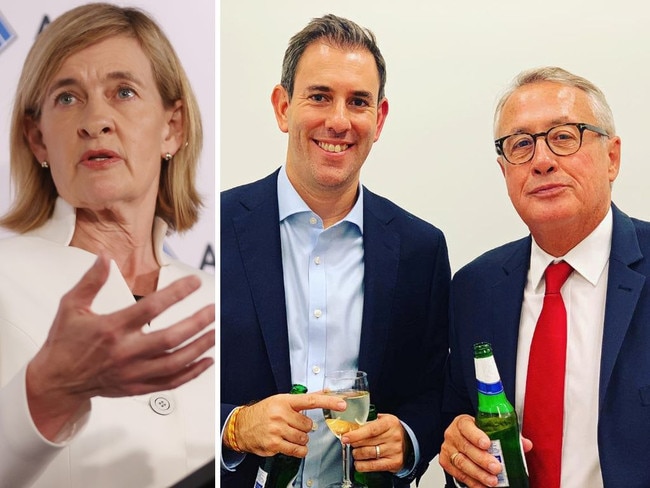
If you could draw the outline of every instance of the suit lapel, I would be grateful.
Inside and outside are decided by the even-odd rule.
[[[279,225],[279,215],[277,195],[277,172],[266,178],[259,192],[241,203],[249,212],[233,219],[233,223],[257,315],[266,346],[266,350],[279,393],[289,391],[291,386],[291,378],[285,298]],[[228,286],[227,282],[221,286]]]
[[[396,284],[399,266],[400,236],[388,227],[394,215],[383,206],[380,199],[364,188],[364,229],[363,233],[364,251],[364,299],[361,338],[359,356],[359,369],[366,371],[369,378],[379,378],[382,358],[386,347],[387,337],[391,322],[393,297]]]
[[[492,331],[492,344],[499,371],[507,397],[514,404],[515,394],[517,349],[523,292],[526,282],[530,258],[531,238],[527,237],[517,243],[513,253],[502,263],[501,273],[496,276],[492,288],[487,291],[490,295],[488,300],[491,320],[487,322],[493,324]]]
[[[599,392],[599,407],[602,407],[608,385],[622,344],[631,322],[642,289],[645,283],[645,276],[633,270],[632,265],[643,258],[639,245],[634,225],[629,217],[612,205],[613,215],[613,225],[612,246],[610,255],[602,350]]]

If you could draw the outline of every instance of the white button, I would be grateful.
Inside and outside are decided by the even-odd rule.
[[[160,415],[168,415],[173,412],[174,408],[173,402],[170,398],[165,395],[161,394],[155,394],[151,396],[149,403],[153,411]]]
[[[313,482],[310,478],[309,480],[307,480],[306,484],[309,488],[310,487],[313,485]]]
[[[312,367],[312,372],[315,374],[319,374],[321,370],[322,369],[318,366],[316,365]]]
[[[319,427],[317,422],[313,421],[311,430],[313,431],[317,431]]]
[[[316,218],[312,216],[310,219],[310,224],[315,225],[317,223],[317,219]]]
[[[322,315],[322,311],[320,309],[316,309],[314,312],[314,316],[317,318],[320,318]]]
[[[320,257],[318,256],[314,258],[314,263],[317,265],[319,265],[321,261],[320,262]]]

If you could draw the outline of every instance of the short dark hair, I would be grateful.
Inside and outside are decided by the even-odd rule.
[[[322,17],[312,19],[306,27],[292,37],[285,52],[282,68],[281,84],[287,92],[290,100],[292,98],[297,67],[300,59],[308,46],[319,39],[325,39],[333,45],[339,47],[361,48],[366,49],[373,55],[377,66],[379,81],[378,101],[382,100],[385,95],[386,71],[386,63],[377,44],[374,34],[368,29],[362,27],[350,20],[332,14],[328,14]]]

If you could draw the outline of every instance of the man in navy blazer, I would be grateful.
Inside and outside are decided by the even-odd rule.
[[[620,162],[620,140],[615,134],[612,114],[601,91],[588,81],[559,68],[545,67],[520,73],[496,107],[495,132],[498,159],[513,205],[532,235],[487,252],[454,274],[450,302],[450,360],[447,368],[443,414],[450,422],[440,454],[440,464],[450,476],[470,487],[495,486],[500,465],[487,451],[488,437],[473,424],[477,406],[476,380],[473,361],[473,343],[491,341],[505,391],[522,421],[529,350],[544,291],[542,271],[551,261],[566,260],[574,269],[561,291],[567,311],[567,343],[560,483],[560,487],[650,487],[649,413],[650,401],[650,290],[645,282],[650,273],[650,224],[626,216],[611,201],[611,186],[618,173]],[[535,450],[535,439],[522,440],[527,456]],[[529,464],[532,488],[538,488],[536,477]]]
[[[286,165],[259,181],[221,193],[221,414],[222,436],[221,487],[252,487],[262,458],[281,452],[307,459],[298,477],[301,486],[325,486],[329,481],[341,481],[341,446],[324,425],[321,409],[330,397],[313,393],[322,389],[324,372],[351,367],[368,372],[371,399],[379,413],[379,419],[343,436],[352,447],[356,470],[382,472],[389,485],[406,486],[423,474],[442,441],[441,407],[444,364],[448,351],[448,300],[450,272],[446,242],[441,231],[360,185],[358,175],[372,145],[378,138],[389,107],[384,94],[385,64],[372,33],[347,20],[331,15],[314,20],[291,40],[284,59],[282,83],[273,90],[272,100],[279,128],[289,136]],[[298,285],[312,266],[312,274],[327,265],[328,299],[324,308],[296,314],[297,290],[311,296],[317,277],[310,273],[305,285]],[[299,257],[327,234],[331,239],[320,255],[306,259]],[[332,263],[331,248],[345,249],[337,259],[353,263],[343,275]],[[307,395],[286,395],[293,383],[311,383]],[[302,344],[309,354],[294,344],[307,329],[325,334],[327,339],[309,336]],[[328,280],[338,274],[346,293],[329,295],[337,285]],[[310,243],[306,244],[297,237],[309,226]],[[327,349],[322,359],[311,353],[312,346]],[[288,201],[301,210],[286,215]]]

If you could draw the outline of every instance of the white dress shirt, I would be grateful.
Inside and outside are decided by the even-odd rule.
[[[533,239],[530,265],[522,307],[518,342],[515,405],[519,418],[523,420],[523,411],[530,346],[538,317],[542,309],[545,287],[543,278],[546,267],[552,262],[566,261],[575,269],[562,287],[561,292],[567,312],[567,350],[564,410],[561,488],[602,488],[603,484],[599,461],[597,436],[600,363],[608,276],[608,267],[612,234],[612,213],[610,209],[605,218],[591,234],[562,257],[553,257],[542,250]]]

